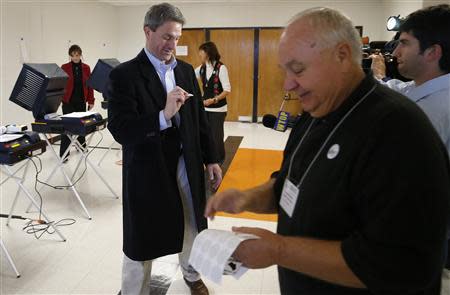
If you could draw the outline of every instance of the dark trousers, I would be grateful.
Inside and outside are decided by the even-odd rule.
[[[223,162],[225,158],[224,135],[224,123],[227,112],[212,112],[206,111],[208,121],[212,132],[213,138],[219,154],[220,158],[220,163],[224,163]]]
[[[82,112],[86,111],[86,103],[83,101],[74,101],[76,102],[71,102],[67,104],[63,103],[62,108],[63,114],[66,114],[74,112]],[[70,142],[70,138],[63,134],[61,137],[60,156],[61,158],[69,146]],[[80,144],[84,147],[86,145],[84,136],[79,136],[77,139]],[[70,151],[67,155],[67,157],[70,153]]]

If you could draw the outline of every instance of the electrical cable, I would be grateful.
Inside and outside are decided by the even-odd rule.
[[[39,212],[38,219],[32,219],[26,218],[22,216],[16,215],[12,215],[11,218],[14,219],[28,220],[25,225],[22,229],[28,234],[33,234],[36,239],[40,239],[42,235],[46,233],[51,235],[57,231],[51,227],[68,226],[73,225],[77,220],[70,218],[64,218],[57,221],[46,221],[42,219],[43,198],[38,189],[37,184],[39,183],[52,188],[57,189],[69,188],[75,186],[83,177],[87,169],[87,157],[91,154],[93,150],[99,146],[103,139],[103,134],[99,133],[101,137],[97,144],[88,152],[84,159],[84,169],[80,176],[72,185],[62,186],[54,186],[39,180],[39,175],[42,171],[42,160],[37,156],[33,156],[29,158],[32,163],[36,171],[34,185],[34,189],[37,194],[39,198]],[[8,215],[4,214],[0,214],[0,217],[8,218]],[[39,167],[33,159],[36,158],[39,162]]]
[[[83,171],[79,177],[71,184],[73,185],[55,185],[57,186],[42,181],[37,178],[37,182],[43,185],[50,187],[54,189],[61,189],[74,187],[83,177],[85,173],[87,170],[87,159],[90,154],[97,148],[102,141],[103,141],[104,137],[102,133],[98,133],[101,137],[100,139],[94,147],[89,151],[84,159],[84,167]],[[32,159],[33,164],[35,167],[35,169],[39,170],[39,174],[42,170],[42,162],[40,158],[36,157],[39,161],[39,167],[38,169],[36,164]]]
[[[39,212],[38,219],[34,220],[17,216],[14,218],[29,220],[22,229],[27,233],[34,235],[36,239],[40,239],[44,233],[53,234],[57,231],[50,227],[64,226],[68,226],[74,224],[77,220],[70,218],[64,218],[56,222],[54,221],[46,221],[42,219],[43,198],[41,194],[37,188],[38,181],[38,177],[42,170],[42,164],[41,159],[37,156],[33,156],[29,158],[34,165],[36,173],[35,176],[34,189],[37,194],[39,198]],[[40,165],[40,170],[37,166],[33,160],[32,157],[36,157],[39,161]]]

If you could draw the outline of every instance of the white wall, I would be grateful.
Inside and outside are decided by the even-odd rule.
[[[227,4],[211,3],[211,2],[204,4],[198,3],[181,3],[177,5],[187,19],[186,28],[221,27],[246,27],[269,26],[283,26],[292,16],[301,11],[308,8],[318,6],[326,6],[339,9],[352,19],[355,25],[362,25],[364,28],[364,35],[374,36],[377,41],[381,38],[384,28],[382,25],[385,21],[382,17],[383,11],[379,0],[366,0],[356,1],[352,0],[324,1],[312,1],[283,2],[275,1],[271,3],[264,2],[258,3],[246,3],[242,4],[234,2],[228,2]],[[118,56],[121,61],[127,60],[135,56],[144,44],[144,37],[142,29],[144,16],[150,5],[139,5],[137,6],[123,6],[119,7],[119,39]]]
[[[243,1],[243,3],[232,2],[220,3],[214,3],[214,1],[186,3],[176,1],[172,1],[180,8],[187,20],[185,28],[226,27],[283,26],[294,14],[308,8],[318,6],[326,6],[338,9],[351,18],[355,25],[363,25],[363,36],[369,36],[370,41],[389,40],[396,34],[386,30],[386,22],[388,17],[394,15],[400,15],[404,17],[416,10],[426,6],[442,3],[450,3],[450,0],[343,0],[325,1],[321,0],[315,1],[300,0],[298,1],[275,1],[269,2]],[[123,61],[134,57],[142,47],[144,43],[142,27],[144,15],[151,4],[146,5],[126,6],[119,6],[119,36],[118,58]]]
[[[67,50],[70,44],[78,44],[82,48],[85,62],[93,68],[98,58],[117,57],[117,47],[119,35],[117,33],[117,7],[104,3],[82,1],[78,2],[70,1],[49,2],[41,1],[29,1],[25,2],[11,1],[2,1],[1,7],[0,66],[0,124],[16,123],[27,124],[33,121],[32,114],[8,100],[22,66],[23,59],[20,48],[20,41],[23,37],[28,57],[27,62],[41,63],[45,62],[61,64],[69,61]],[[96,92],[96,110],[100,110],[101,96]]]
[[[21,68],[22,58],[20,48],[20,39],[24,38],[28,55],[28,62],[54,62],[60,65],[68,60],[67,51],[69,44],[78,43],[84,51],[85,62],[93,67],[98,58],[115,57],[122,61],[133,58],[144,45],[144,37],[142,29],[144,15],[150,5],[116,6],[98,1],[67,0],[51,1],[24,1],[0,0],[0,7],[0,124],[15,123],[27,124],[32,121],[31,112],[26,111],[8,100],[15,81]],[[372,40],[389,40],[394,34],[385,30],[387,16],[399,14],[405,16],[415,10],[427,5],[439,3],[449,3],[449,0],[438,1],[434,0],[414,1],[400,0],[396,1],[384,0],[340,0],[328,1],[318,0],[316,1],[295,1],[227,2],[215,3],[211,0],[204,3],[194,1],[190,3],[182,2],[177,4],[187,19],[186,28],[219,27],[237,27],[282,26],[297,12],[315,6],[327,6],[339,9],[352,19],[355,25],[361,25],[365,28],[363,34]],[[101,96],[97,93],[98,102],[95,110],[100,110]]]

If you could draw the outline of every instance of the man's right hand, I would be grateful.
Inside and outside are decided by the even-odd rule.
[[[168,93],[167,94],[166,104],[164,109],[163,111],[165,119],[168,121],[178,112],[180,108],[185,102],[188,98],[188,92],[187,92],[180,87],[176,86],[173,90]]]
[[[373,72],[374,77],[378,79],[384,79],[382,78],[386,77],[386,69],[385,60],[382,54],[373,54],[369,56],[372,59],[371,68]]]
[[[246,203],[245,192],[235,189],[230,189],[223,192],[218,193],[212,196],[208,201],[206,207],[204,216],[208,218],[209,216],[212,220],[216,212],[221,211],[234,214],[240,213],[244,211],[246,207]]]

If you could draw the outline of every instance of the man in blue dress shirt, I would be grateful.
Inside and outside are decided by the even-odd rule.
[[[410,14],[400,28],[400,36],[398,45],[393,53],[397,58],[399,71],[403,76],[413,80],[409,82],[392,79],[383,84],[403,94],[418,104],[427,115],[441,138],[450,154],[450,29],[450,5],[436,5],[419,10]],[[386,72],[384,60],[381,55],[373,55],[372,69],[376,78],[381,79],[385,78]],[[443,273],[442,294],[450,294],[450,252],[449,250],[446,266]],[[450,238],[450,229],[448,235]]]

